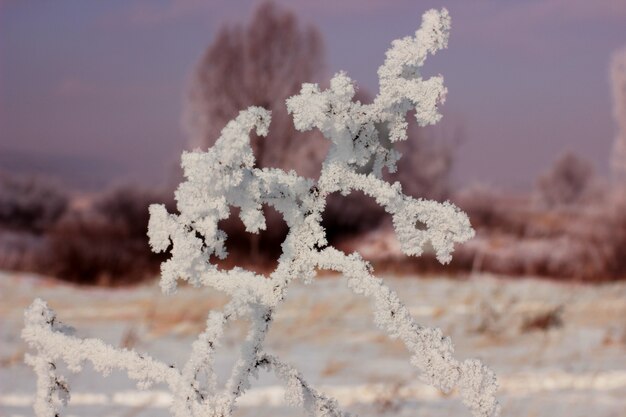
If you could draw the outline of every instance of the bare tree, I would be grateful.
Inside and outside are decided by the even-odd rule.
[[[303,83],[319,81],[322,75],[324,51],[321,36],[314,27],[302,27],[293,13],[279,8],[270,1],[260,4],[247,26],[236,25],[223,27],[201,58],[192,75],[183,117],[183,126],[189,135],[191,147],[205,150],[214,144],[224,126],[242,110],[250,106],[259,106],[272,111],[272,126],[268,137],[261,138],[253,134],[251,142],[258,167],[273,167],[296,171],[300,175],[317,178],[328,144],[318,132],[297,132],[286,110],[285,99],[298,93]],[[287,232],[286,226],[278,214],[265,208],[266,221],[274,226],[259,235],[246,235],[235,214],[223,225],[241,249],[249,247],[256,262],[260,261],[259,254],[260,246],[269,250],[279,249],[279,243]]]
[[[537,187],[538,197],[541,203],[549,207],[572,204],[580,202],[588,193],[593,183],[594,175],[593,169],[590,163],[572,152],[566,152],[558,159],[550,170],[540,176],[537,182]]]
[[[254,137],[252,143],[258,166],[292,169],[303,175],[314,177],[319,176],[320,165],[328,145],[317,133],[296,131],[286,111],[285,100],[298,92],[302,83],[318,81],[323,67],[323,47],[320,33],[313,27],[302,27],[293,13],[280,9],[271,2],[264,2],[258,8],[246,27],[238,26],[224,27],[204,53],[193,74],[185,108],[183,124],[190,137],[192,147],[205,149],[213,145],[223,127],[243,109],[253,105],[262,107],[272,111],[272,130],[267,138]]]
[[[320,33],[312,27],[303,28],[292,13],[280,9],[270,2],[264,2],[258,8],[247,26],[224,27],[204,53],[193,74],[186,102],[183,124],[190,138],[190,147],[204,149],[213,145],[223,127],[243,109],[252,105],[260,106],[272,111],[272,124],[268,138],[252,137],[251,141],[258,167],[275,167],[294,171],[306,177],[317,178],[329,143],[315,131],[300,132],[295,130],[286,110],[285,99],[299,92],[302,83],[318,81],[323,75],[324,52]],[[388,175],[387,179],[400,181],[408,195],[441,200],[447,196],[452,151],[449,147],[437,145],[419,129],[413,117],[409,116],[409,140],[395,145],[404,156],[399,163],[399,174]],[[371,198],[356,192],[346,196],[336,193],[329,197],[323,220],[331,241],[344,235],[370,229],[379,224],[385,213]],[[279,242],[287,231],[279,216],[266,209],[265,213],[268,222],[275,225],[259,235],[241,236],[243,228],[235,219],[222,226],[229,230],[230,241],[242,249],[249,247],[255,255],[259,246],[271,249],[274,241]],[[356,99],[364,103],[371,102],[373,97],[363,90],[358,90]],[[387,126],[376,125],[380,138],[389,145]]]
[[[614,149],[612,155],[612,165],[615,175],[619,177],[626,175],[626,47],[613,54],[611,62],[611,78],[613,98],[613,110],[614,116],[617,126],[617,133],[614,144]]]

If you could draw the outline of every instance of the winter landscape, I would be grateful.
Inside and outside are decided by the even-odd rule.
[[[414,317],[425,325],[441,327],[455,342],[456,355],[462,358],[476,357],[488,361],[498,375],[503,416],[624,416],[626,387],[626,284],[620,283],[599,286],[567,285],[530,278],[508,281],[488,274],[461,280],[439,275],[425,279],[383,277],[400,294]],[[346,289],[345,281],[327,276],[308,286],[297,283],[288,295],[268,337],[267,350],[298,366],[311,382],[339,400],[349,410],[365,416],[383,415],[432,416],[467,415],[456,394],[446,395],[420,382],[417,370],[407,365],[409,356],[405,348],[374,327],[369,303]],[[22,312],[36,296],[43,298],[83,337],[98,337],[115,346],[133,348],[175,365],[188,356],[191,343],[203,329],[207,311],[222,307],[227,300],[213,291],[182,288],[175,297],[162,296],[157,285],[146,285],[130,290],[84,290],[33,277],[4,274],[2,278],[2,356],[0,408],[3,416],[31,416],[35,384],[31,368],[22,363],[25,348],[18,335],[24,325]],[[103,378],[88,367],[79,374],[69,374],[69,382],[75,389],[66,414],[77,416],[168,416],[171,396],[163,386],[142,392],[120,372]],[[283,385],[263,372],[251,390],[241,398],[238,416],[280,416],[305,415],[285,404]],[[226,334],[222,351],[218,353],[217,371],[222,381],[234,361],[236,349],[248,326],[240,321]]]
[[[614,0],[591,3],[548,0],[435,4],[371,1],[340,4],[250,0],[239,5],[187,0],[152,3],[136,1],[95,5],[3,3],[0,8],[0,105],[0,416],[314,416],[626,416],[626,48],[626,7]]]

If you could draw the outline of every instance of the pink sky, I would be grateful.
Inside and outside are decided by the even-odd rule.
[[[563,151],[569,148],[590,159],[600,172],[606,172],[615,128],[612,118],[608,66],[611,52],[626,45],[626,1],[589,0],[456,0],[442,1],[284,0],[305,22],[317,25],[325,38],[328,74],[344,69],[369,91],[376,92],[376,72],[392,39],[414,33],[423,11],[431,7],[447,7],[452,15],[453,27],[449,49],[427,62],[425,74],[443,73],[450,93],[444,111],[443,135],[460,129],[463,140],[456,157],[455,176],[459,185],[479,181],[505,187],[525,187]],[[214,1],[185,0],[167,1],[58,1],[0,1],[0,167],[21,172],[53,173],[72,184],[92,186],[137,181],[151,186],[164,183],[186,142],[179,123],[185,82],[193,65],[223,23],[246,21],[256,4],[252,0]]]

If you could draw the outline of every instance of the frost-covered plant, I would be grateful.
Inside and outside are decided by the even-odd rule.
[[[446,10],[424,13],[422,25],[415,35],[394,42],[379,70],[380,92],[372,104],[354,103],[355,86],[345,73],[336,74],[328,89],[323,91],[315,84],[304,84],[299,94],[286,101],[297,130],[319,129],[332,143],[318,182],[278,169],[257,169],[248,136],[251,130],[264,137],[268,131],[271,113],[259,107],[248,108],[226,126],[214,146],[206,152],[186,152],[181,158],[186,179],[176,191],[179,214],[169,214],[162,205],[152,205],[148,236],[154,251],[171,251],[171,258],[162,264],[161,288],[168,294],[175,291],[180,278],[196,286],[208,286],[228,294],[232,298],[222,311],[209,312],[206,330],[194,341],[189,360],[180,370],[133,351],[115,349],[95,339],[81,340],[68,335],[41,299],[28,308],[23,336],[38,353],[27,358],[39,377],[35,409],[38,416],[54,416],[59,412],[52,396],[68,397],[69,386],[57,373],[55,362],[64,360],[72,371],[88,360],[101,372],[122,369],[143,388],[155,383],[167,383],[173,394],[172,413],[176,416],[232,416],[236,403],[260,368],[273,372],[286,384],[286,402],[303,408],[312,416],[346,416],[336,402],[311,386],[299,371],[264,350],[264,341],[275,311],[285,297],[288,285],[296,278],[310,283],[318,270],[340,271],[354,293],[372,298],[377,326],[403,341],[412,356],[410,361],[420,370],[423,380],[447,392],[457,386],[463,399],[476,417],[497,415],[499,408],[494,396],[497,387],[494,374],[478,360],[456,361],[451,342],[440,330],[417,325],[397,295],[372,274],[372,267],[356,253],[347,255],[328,245],[320,222],[327,195],[334,192],[348,193],[356,189],[374,198],[390,214],[404,253],[419,256],[428,242],[441,262],[449,262],[454,243],[466,241],[473,235],[467,216],[451,204],[420,200],[405,196],[398,183],[390,184],[379,179],[384,166],[392,170],[399,155],[379,142],[376,124],[387,124],[393,141],[406,139],[405,113],[414,107],[419,124],[426,125],[439,121],[438,105],[446,93],[441,75],[424,80],[418,72],[426,57],[447,45],[450,19]],[[228,218],[231,206],[240,208],[240,217],[249,232],[257,232],[265,227],[262,204],[271,205],[282,214],[290,230],[282,246],[283,250],[276,270],[267,277],[241,269],[221,270],[211,263],[212,257],[226,257],[225,234],[218,229],[218,220]],[[250,317],[251,327],[225,387],[218,388],[213,367],[215,353],[226,325],[237,317]],[[363,173],[363,167],[370,167],[371,173]]]

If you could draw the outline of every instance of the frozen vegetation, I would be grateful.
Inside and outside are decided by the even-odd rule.
[[[372,300],[375,324],[391,337],[402,342],[411,355],[410,361],[419,371],[419,379],[447,393],[456,388],[462,400],[476,417],[497,415],[500,409],[495,397],[497,386],[494,373],[478,360],[455,360],[452,344],[440,329],[418,325],[397,294],[371,273],[373,268],[356,253],[348,255],[328,245],[321,221],[328,194],[360,191],[370,196],[392,216],[393,227],[403,253],[418,257],[428,247],[442,264],[450,261],[454,244],[464,242],[474,235],[466,215],[452,204],[414,199],[403,194],[399,183],[391,184],[381,179],[383,168],[393,172],[400,154],[378,135],[381,124],[387,127],[391,143],[407,139],[406,113],[412,109],[420,126],[436,123],[440,117],[437,108],[447,93],[441,75],[423,79],[419,71],[428,55],[447,46],[451,18],[446,10],[426,12],[415,36],[394,41],[378,71],[380,90],[371,105],[354,101],[355,85],[344,72],[334,76],[327,91],[314,84],[303,84],[301,92],[286,101],[297,131],[317,129],[332,142],[317,182],[280,169],[257,168],[249,137],[251,130],[261,137],[267,135],[271,119],[269,110],[250,106],[225,126],[214,146],[207,151],[185,152],[181,158],[185,180],[176,191],[178,214],[170,214],[163,205],[151,205],[148,235],[154,252],[170,251],[171,257],[162,264],[160,285],[165,294],[174,294],[181,279],[196,287],[211,287],[231,297],[222,310],[210,310],[205,329],[193,343],[185,364],[166,363],[134,349],[119,349],[95,338],[81,339],[72,335],[74,330],[62,324],[45,302],[37,298],[27,310],[22,337],[35,352],[24,357],[38,378],[34,407],[37,417],[57,417],[74,389],[60,368],[64,363],[71,372],[79,372],[87,362],[105,376],[116,370],[122,371],[143,390],[163,383],[172,397],[170,412],[176,416],[230,416],[260,370],[271,371],[285,387],[285,401],[290,405],[303,408],[309,416],[346,416],[337,401],[311,385],[302,372],[263,348],[267,334],[293,280],[311,283],[318,269],[340,272],[352,292]],[[257,233],[266,227],[262,205],[272,206],[282,215],[289,229],[276,270],[266,277],[242,269],[220,270],[211,261],[213,257],[226,258],[226,234],[218,228],[218,222],[229,217],[231,207],[239,207],[239,216],[250,233]],[[218,384],[214,356],[230,323],[243,317],[251,324],[225,384]]]
[[[529,278],[515,280],[483,275],[466,280],[437,277],[433,279],[397,278],[385,275],[385,282],[401,295],[413,317],[425,325],[439,327],[454,340],[458,357],[484,357],[498,374],[502,415],[513,417],[622,417],[626,399],[626,283],[583,285],[550,282]],[[295,282],[276,314],[264,348],[300,369],[310,383],[338,400],[348,411],[367,416],[467,416],[456,390],[447,395],[419,381],[417,369],[406,365],[410,355],[398,340],[392,340],[372,324],[369,300],[352,296],[343,278],[323,277],[310,285]],[[46,279],[12,274],[0,274],[0,415],[7,417],[31,416],[36,383],[31,368],[23,363],[25,347],[19,336],[23,323],[23,310],[35,296],[44,298],[67,323],[77,328],[77,337],[99,337],[112,346],[132,348],[179,367],[188,356],[195,337],[204,330],[208,310],[221,310],[229,298],[217,291],[181,286],[175,297],[161,294],[157,283],[124,290],[80,289]],[[104,378],[87,365],[81,373],[66,375],[73,391],[65,415],[103,417],[168,417],[173,394],[161,384],[140,391],[122,372],[116,371]],[[285,417],[305,415],[285,404],[283,384],[269,373],[260,373],[258,382],[238,400],[237,417]],[[225,330],[221,347],[217,350],[214,368],[220,384],[226,381],[249,323],[239,319]]]

